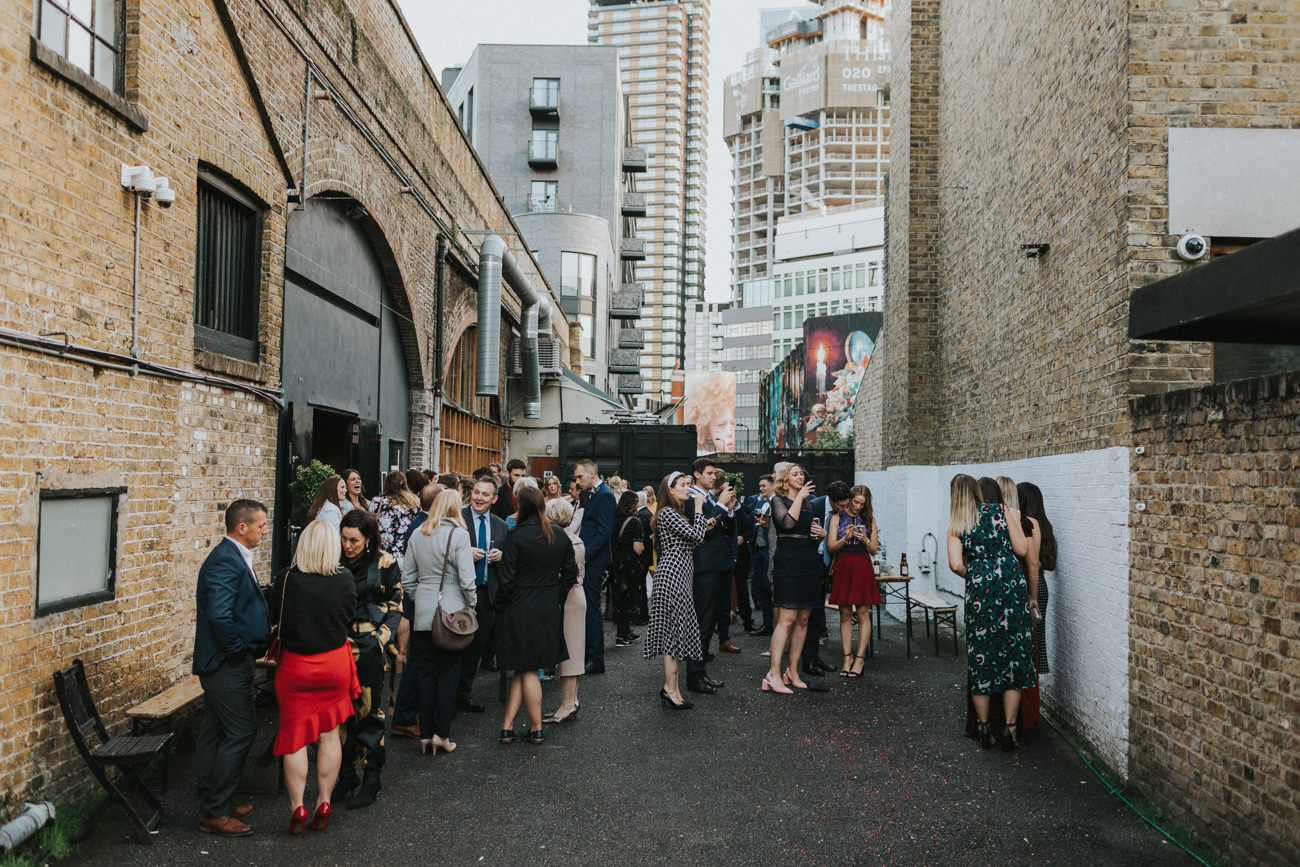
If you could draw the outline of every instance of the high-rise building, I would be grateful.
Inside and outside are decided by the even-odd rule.
[[[480,44],[463,67],[444,70],[443,82],[450,103],[524,236],[521,241],[534,251],[550,285],[557,288],[566,318],[579,327],[580,368],[588,382],[609,393],[640,393],[638,357],[616,348],[621,324],[640,316],[640,297],[624,288],[635,284],[635,265],[622,254],[623,240],[635,235],[635,218],[640,205],[632,178],[645,164],[626,148],[625,105],[617,50],[589,45],[519,45]]]
[[[762,45],[747,56],[744,67],[726,80],[723,131],[732,156],[732,254],[731,285],[733,301],[742,302],[747,281],[770,278],[775,260],[776,222],[785,216],[822,215],[881,203],[888,164],[889,105],[888,92],[890,47],[886,35],[886,0],[818,0],[817,4],[764,11]]]
[[[623,255],[637,257],[646,313],[637,330],[628,330],[626,344],[632,349],[643,336],[645,348],[640,362],[645,384],[639,408],[652,408],[669,402],[673,369],[685,361],[685,323],[688,303],[704,298],[705,173],[708,82],[709,0],[590,0],[588,41],[618,47],[623,89],[628,98],[628,124],[632,144],[648,151],[648,169],[637,187],[645,201],[645,217],[638,221],[638,236],[623,239]]]

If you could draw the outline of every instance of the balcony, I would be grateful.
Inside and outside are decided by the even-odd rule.
[[[636,374],[620,374],[618,378],[618,394],[642,394],[644,390],[643,377],[638,373]]]
[[[546,168],[553,169],[558,166],[558,140],[530,140],[528,144],[528,163],[535,168]]]
[[[647,208],[646,197],[644,193],[634,192],[628,192],[623,195],[621,207],[621,215],[625,217],[644,217],[647,213]]]
[[[624,238],[621,243],[620,256],[623,261],[644,261],[646,258],[646,240],[641,238]]]
[[[529,110],[534,117],[553,118],[558,117],[560,100],[558,89],[553,87],[531,87],[529,93]]]
[[[640,354],[638,350],[632,349],[615,349],[611,352],[608,368],[610,373],[617,374],[640,374]]]
[[[609,312],[610,318],[619,319],[635,319],[640,317],[643,303],[644,291],[640,284],[633,283],[627,284],[621,284],[620,291],[614,293],[611,300]]]
[[[623,147],[622,168],[624,172],[633,173],[643,173],[647,171],[648,165],[648,157],[646,149],[642,147]]]
[[[644,349],[645,341],[644,331],[633,328],[621,328],[618,332],[618,343],[617,345],[619,349]]]

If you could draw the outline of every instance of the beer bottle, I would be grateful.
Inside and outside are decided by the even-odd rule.
[[[901,555],[900,568],[900,576],[905,577],[909,575],[906,552]]]

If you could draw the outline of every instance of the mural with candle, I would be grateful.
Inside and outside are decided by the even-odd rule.
[[[854,408],[857,392],[883,324],[883,314],[878,312],[862,312],[806,319],[804,323],[804,386],[800,408],[803,445],[836,448],[852,447]]]

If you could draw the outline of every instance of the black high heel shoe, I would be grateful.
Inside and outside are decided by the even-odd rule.
[[[1009,752],[1018,747],[1018,741],[1015,735],[1018,728],[1018,723],[1008,723],[1004,726],[1002,738],[1002,748],[1004,752]]]
[[[993,743],[991,732],[987,721],[977,721],[980,744],[982,748],[987,749],[991,747]]]
[[[659,695],[661,703],[661,706],[670,708],[676,710],[686,710],[694,707],[693,703],[684,699],[679,703],[673,700],[671,696],[666,690],[661,688]]]

